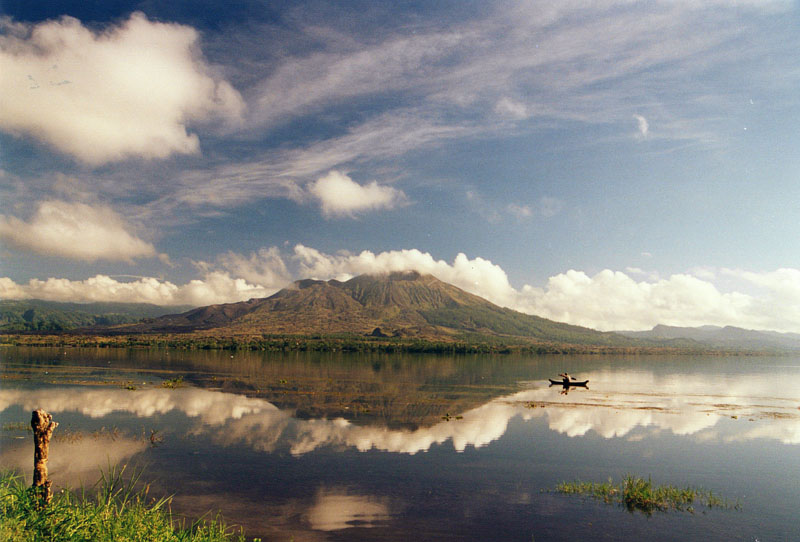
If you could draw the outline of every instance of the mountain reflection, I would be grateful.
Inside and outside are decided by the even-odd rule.
[[[46,390],[0,390],[0,411],[17,405],[28,411],[42,406],[53,413],[77,412],[92,418],[101,418],[112,413],[128,413],[138,417],[149,417],[175,411],[194,420],[187,432],[206,435],[221,445],[244,444],[256,450],[268,452],[286,448],[297,457],[324,446],[414,454],[448,442],[459,452],[470,446],[480,448],[501,437],[514,417],[544,420],[550,429],[570,437],[578,437],[593,432],[605,438],[644,438],[635,430],[668,431],[676,435],[733,440],[768,439],[788,444],[800,444],[800,418],[797,377],[782,378],[782,386],[776,389],[774,375],[729,375],[715,387],[710,387],[701,379],[689,380],[683,375],[658,376],[644,371],[582,373],[590,381],[591,389],[574,391],[565,397],[543,382],[523,383],[528,389],[490,400],[486,403],[428,426],[415,429],[398,429],[380,425],[362,425],[340,418],[299,419],[289,410],[281,410],[266,400],[226,392],[187,387],[173,390],[160,388],[132,391],[116,389],[51,388]],[[346,508],[352,498],[332,500]]]

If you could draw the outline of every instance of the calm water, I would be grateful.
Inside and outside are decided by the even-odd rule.
[[[173,511],[193,517],[218,509],[229,523],[243,525],[248,535],[271,540],[666,540],[800,541],[800,524],[796,511],[800,498],[800,357],[615,357],[439,356],[158,352],[6,348],[2,350],[0,462],[31,476],[33,439],[19,426],[28,424],[33,408],[46,408],[60,424],[51,448],[50,475],[57,485],[91,484],[108,464],[125,463],[142,467],[155,492],[174,494]],[[559,481],[619,479],[628,473],[652,478],[655,483],[699,486],[741,503],[743,509],[658,513],[649,517],[614,506],[548,492]],[[590,384],[562,395],[560,387],[549,387],[546,379],[566,370]]]

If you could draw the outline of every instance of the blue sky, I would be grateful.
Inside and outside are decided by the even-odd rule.
[[[800,211],[800,98],[800,19],[795,1],[615,1],[583,2],[3,2],[0,33],[0,297],[83,301],[104,300],[203,305],[269,295],[299,277],[337,278],[409,268],[428,272],[502,305],[554,319],[602,329],[644,329],[656,325],[723,325],[800,332],[800,254],[796,242]]]

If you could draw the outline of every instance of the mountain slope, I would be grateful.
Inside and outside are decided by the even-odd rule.
[[[363,335],[375,332],[394,336],[445,339],[468,333],[487,335],[523,337],[547,341],[583,344],[605,344],[630,345],[633,341],[612,333],[603,333],[586,328],[559,323],[503,308],[433,277],[415,272],[405,272],[379,276],[362,275],[345,282],[306,280],[300,281],[268,298],[250,300],[246,302],[203,307],[178,315],[167,316],[134,326],[118,329],[145,332],[173,332],[207,330],[232,333],[291,334],[316,334],[347,333]]]
[[[645,331],[621,331],[617,333],[629,337],[657,341],[666,341],[692,343],[712,348],[752,350],[756,349],[773,350],[800,350],[800,335],[796,334],[751,330],[730,326],[721,327],[717,326],[681,327],[658,325],[651,330]]]
[[[136,322],[144,318],[152,318],[168,314],[177,310],[184,310],[189,307],[167,307],[138,303],[67,303],[38,300],[0,300],[0,332],[17,331],[36,331],[40,332],[69,330],[82,327],[115,325]]]

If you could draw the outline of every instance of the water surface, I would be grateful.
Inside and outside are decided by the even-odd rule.
[[[2,464],[28,474],[32,463],[32,439],[24,429],[34,408],[46,408],[60,424],[51,448],[50,473],[57,485],[91,484],[108,464],[124,463],[142,466],[155,491],[174,495],[173,511],[193,517],[218,509],[229,523],[243,525],[249,535],[271,540],[762,540],[800,540],[795,508],[800,499],[800,359],[789,357],[579,357],[293,354],[3,348],[0,400]],[[614,506],[550,492],[559,481],[620,479],[626,474],[649,476],[657,483],[702,487],[742,504],[742,510],[701,510],[643,515]],[[588,389],[551,387],[546,380],[564,370],[590,383]]]

